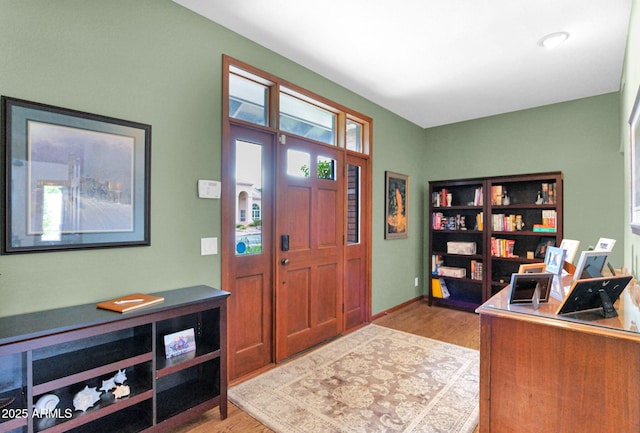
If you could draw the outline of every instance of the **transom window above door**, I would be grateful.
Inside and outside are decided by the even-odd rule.
[[[307,138],[333,145],[335,145],[336,139],[336,114],[295,97],[285,93],[280,93],[280,129],[284,132],[292,133]]]
[[[356,113],[336,104],[314,97],[290,84],[282,82],[275,82],[251,72],[244,70],[232,64],[229,68],[228,83],[228,116],[231,118],[276,129],[284,133],[291,134],[334,146],[342,147],[349,151],[367,155],[370,154],[369,136],[370,124]]]
[[[269,87],[235,74],[229,74],[229,117],[265,126],[267,125],[267,108]]]

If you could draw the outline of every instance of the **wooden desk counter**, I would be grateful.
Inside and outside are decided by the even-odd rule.
[[[560,316],[555,314],[564,294],[563,287],[556,281],[552,298],[535,311],[531,304],[509,305],[507,287],[478,308],[481,326],[480,433],[510,433],[569,433],[640,432],[640,310],[638,305],[639,293],[627,287],[615,305],[619,317],[604,319],[599,312],[591,312]]]

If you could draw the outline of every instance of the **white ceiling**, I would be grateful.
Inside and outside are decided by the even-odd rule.
[[[620,86],[631,5],[631,0],[262,0],[173,0],[178,3],[247,38],[304,66],[414,123],[425,128],[618,91]],[[563,44],[551,51],[537,45],[544,35],[559,31],[569,32],[571,37]]]

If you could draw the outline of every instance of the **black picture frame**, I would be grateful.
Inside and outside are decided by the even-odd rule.
[[[615,317],[617,314],[613,308],[613,305],[630,282],[634,276],[630,275],[619,275],[577,280],[573,282],[568,292],[556,313],[559,315],[576,313],[598,309],[603,309],[603,317]],[[603,301],[600,291],[605,292],[606,305]]]
[[[385,239],[399,239],[408,237],[409,219],[409,176],[397,173],[385,171]]]
[[[542,302],[548,302],[554,275],[550,273],[542,272],[544,273],[522,273],[512,274],[509,290],[509,304],[516,304]]]
[[[556,247],[556,237],[541,237],[539,242],[536,248],[534,258],[545,259],[547,247]]]
[[[2,159],[5,171],[2,181],[2,202],[4,206],[2,229],[1,254],[7,254],[150,245],[150,207],[151,129],[150,125],[3,96],[1,100],[2,138]]]

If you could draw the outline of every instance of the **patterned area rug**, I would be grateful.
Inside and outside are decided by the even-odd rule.
[[[374,325],[369,325],[303,356],[229,389],[228,396],[232,402],[277,433],[385,432],[471,433],[477,424],[479,409],[479,355],[478,351]]]

